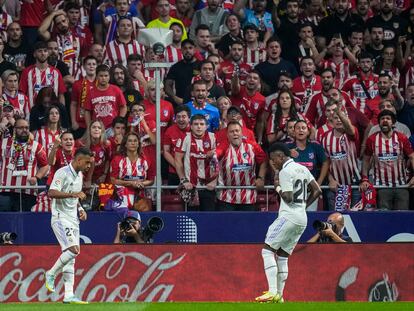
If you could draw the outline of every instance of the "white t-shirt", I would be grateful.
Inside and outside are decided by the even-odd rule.
[[[55,190],[67,193],[74,193],[82,191],[83,177],[82,172],[77,173],[74,169],[71,164],[70,164],[57,170],[50,186],[50,190]],[[73,221],[79,222],[77,212],[79,198],[67,198],[65,199],[52,199],[52,217],[57,217]]]
[[[288,204],[282,199],[279,211],[279,217],[284,217],[288,219],[292,222],[299,225],[307,226],[306,203],[308,196],[308,186],[314,178],[308,169],[304,166],[293,161],[293,158],[285,162],[279,173],[279,179],[282,192],[286,192],[293,191],[293,201]]]

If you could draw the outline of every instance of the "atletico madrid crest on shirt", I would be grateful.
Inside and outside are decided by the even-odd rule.
[[[208,141],[204,141],[204,145],[203,143],[204,147],[205,148],[210,148],[210,143]]]
[[[308,154],[310,160],[311,158],[313,161],[314,157],[314,153],[312,152]]]

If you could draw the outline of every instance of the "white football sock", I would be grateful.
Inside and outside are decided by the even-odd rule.
[[[69,298],[73,296],[74,278],[75,268],[74,270],[75,262],[75,258],[73,258],[63,267],[62,271],[65,291],[64,296],[65,299]]]
[[[288,257],[285,257],[277,256],[277,261],[276,259],[278,269],[277,278],[277,286],[278,292],[277,292],[282,298],[283,296],[283,292],[286,280],[288,276]]]
[[[262,254],[264,265],[265,274],[267,279],[270,294],[276,294],[277,292],[277,276],[278,268],[276,263],[275,254],[271,251],[267,249],[262,249]]]
[[[48,272],[56,276],[68,262],[77,256],[77,254],[75,254],[69,250],[67,250],[63,252],[62,253],[55,263],[53,267]]]

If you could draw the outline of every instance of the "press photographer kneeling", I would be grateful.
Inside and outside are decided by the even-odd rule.
[[[308,240],[308,243],[343,243],[352,242],[351,238],[343,234],[344,226],[344,218],[342,214],[337,211],[329,216],[326,222],[318,220],[314,221],[313,225],[314,229],[318,231],[312,238]]]
[[[153,235],[158,232],[162,230],[164,226],[164,222],[160,217],[154,216],[149,219],[146,226],[141,226],[141,218],[139,212],[133,210],[129,210],[123,220],[117,224],[117,230],[115,238],[113,243],[122,244],[149,243],[153,243]]]
[[[117,223],[117,230],[114,242],[115,243],[119,244],[145,243],[142,233],[141,222],[141,218],[139,212],[133,210],[129,210],[125,217],[122,221]]]

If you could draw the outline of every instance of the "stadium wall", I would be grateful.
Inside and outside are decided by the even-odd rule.
[[[267,285],[264,275],[260,244],[196,245],[171,245],[84,245],[76,262],[75,294],[82,299],[91,301],[251,301],[265,289]],[[285,290],[285,300],[293,301],[414,301],[414,243],[385,243],[383,244],[340,244],[318,245],[299,244],[289,260],[289,276]],[[59,275],[56,282],[56,293],[48,293],[44,285],[43,272],[51,266],[61,251],[58,246],[1,246],[0,251],[0,302],[37,302],[60,301],[63,296],[63,283]]]
[[[268,227],[274,220],[277,214],[273,212],[221,212],[203,213],[189,212],[185,213],[167,212],[160,213],[141,213],[144,225],[150,217],[157,216],[161,217],[165,224],[164,229],[153,237],[156,243],[174,242],[179,243],[195,242],[200,243],[262,243]],[[354,242],[365,242],[414,241],[414,212],[352,212],[345,215],[345,233],[352,238]],[[16,232],[18,236],[16,243],[21,244],[56,244],[56,239],[50,227],[50,213],[0,213],[0,231]],[[81,222],[81,238],[84,243],[98,243],[103,244],[112,243],[116,229],[116,224],[123,217],[114,212],[89,212],[87,222]],[[315,219],[326,220],[330,212],[308,212],[308,226],[300,241],[305,243],[315,232],[311,225]]]

